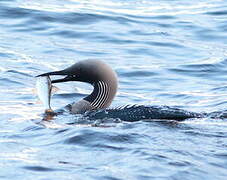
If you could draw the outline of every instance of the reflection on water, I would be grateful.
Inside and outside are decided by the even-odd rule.
[[[42,105],[38,103],[34,88],[34,76],[40,73],[62,69],[80,60],[92,58],[103,60],[115,69],[119,77],[119,90],[112,107],[130,104],[169,105],[197,112],[204,112],[225,111],[227,103],[225,99],[227,94],[226,83],[226,65],[227,55],[226,40],[227,19],[226,1],[222,0],[198,1],[157,1],[149,0],[123,1],[103,0],[93,1],[89,0],[83,1],[68,0],[64,1],[48,0],[31,1],[13,0],[0,0],[0,7],[0,109],[1,121],[0,140],[1,144],[0,163],[0,177],[4,179],[183,179],[226,179],[226,145],[226,119],[192,119],[179,123],[173,121],[165,122],[142,122],[128,123],[113,119],[91,121],[84,119],[80,116],[65,114],[56,117],[50,121],[43,121]],[[52,108],[58,109],[73,101],[79,100],[92,90],[91,86],[81,83],[66,83],[58,85],[60,89],[52,98]]]

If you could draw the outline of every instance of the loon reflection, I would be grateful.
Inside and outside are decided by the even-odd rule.
[[[200,118],[205,116],[205,114],[191,112],[180,109],[167,106],[147,106],[141,105],[127,106],[120,108],[108,108],[111,104],[116,94],[118,86],[118,82],[116,73],[112,69],[111,67],[106,64],[102,61],[98,60],[87,60],[78,62],[71,66],[63,70],[59,71],[50,72],[39,75],[40,76],[55,76],[53,75],[66,76],[61,79],[52,80],[51,83],[57,83],[71,81],[76,81],[85,82],[91,84],[94,88],[91,94],[79,101],[68,105],[66,107],[71,113],[76,114],[83,114],[87,117],[93,119],[114,118],[118,118],[124,121],[136,121],[144,119],[155,119],[178,120],[184,120],[190,118]]]

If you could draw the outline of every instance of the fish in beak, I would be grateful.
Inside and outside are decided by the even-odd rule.
[[[53,110],[51,108],[50,103],[51,95],[51,91],[52,87],[50,78],[48,77],[50,76],[41,76],[43,77],[38,76],[36,82],[36,86],[37,94],[39,98],[43,104],[44,108],[45,108],[45,112],[53,112]]]

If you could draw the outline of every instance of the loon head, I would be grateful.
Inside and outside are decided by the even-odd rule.
[[[109,66],[102,61],[98,60],[87,60],[83,61],[80,61],[69,67],[63,70],[45,73],[38,76],[49,76],[56,75],[65,76],[64,78],[60,79],[53,80],[50,82],[55,83],[56,83],[72,81],[76,81],[85,82],[91,84],[94,88],[91,94],[84,98],[83,100],[89,103],[90,109],[101,109],[109,107],[109,106],[113,100],[116,94],[118,85],[117,76],[110,66]]]

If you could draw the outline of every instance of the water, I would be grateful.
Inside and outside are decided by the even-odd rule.
[[[78,61],[91,58],[101,59],[112,66],[117,72],[119,77],[119,90],[112,107],[128,104],[163,105],[174,106],[196,112],[226,111],[227,80],[227,1],[223,0],[173,1],[162,0],[158,1],[152,0],[119,1],[109,0],[83,1],[67,0],[63,1],[51,0],[0,0],[0,107],[1,121],[0,140],[1,144],[0,161],[0,179],[34,179],[38,180],[63,179],[89,179],[121,180],[132,179],[227,179],[227,119],[194,119],[185,121],[181,123],[169,122],[146,122],[142,121],[129,123],[113,120],[90,122],[82,121],[80,117],[67,114],[57,117],[51,121],[42,122],[42,105],[38,103],[34,90],[35,83],[34,76],[45,72],[62,69]],[[62,107],[68,103],[81,99],[92,90],[91,86],[81,83],[64,83],[59,86],[60,90],[52,97],[52,107],[56,109]],[[74,125],[69,124],[74,121]]]

